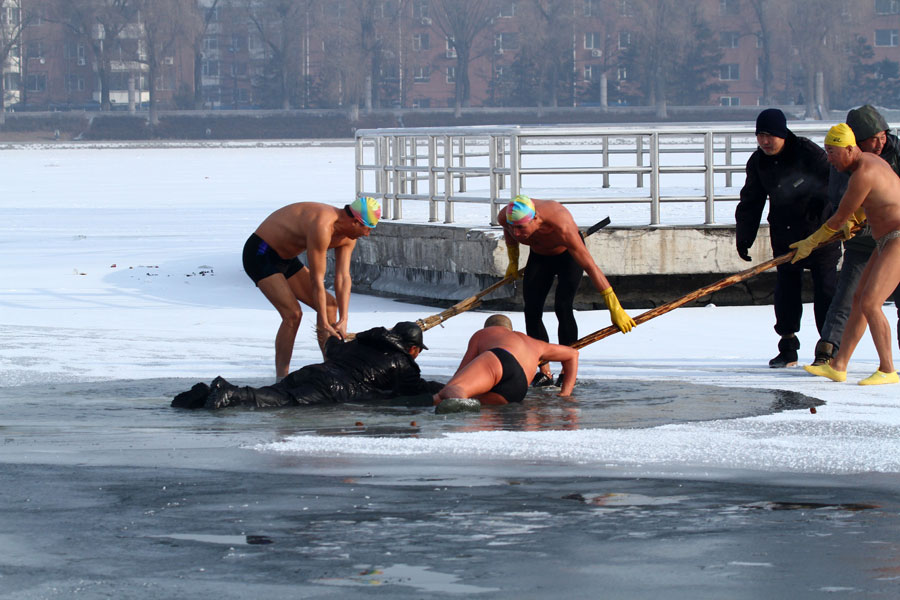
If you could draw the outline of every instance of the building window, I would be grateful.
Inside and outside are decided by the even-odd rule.
[[[0,11],[0,24],[12,27],[18,26],[20,19],[20,8],[9,6],[4,6]]]
[[[619,32],[618,37],[618,49],[624,49],[628,48],[631,44],[631,33],[626,31],[622,31],[624,32]]]
[[[445,41],[446,44],[445,49],[445,58],[457,58],[457,54],[454,45],[454,39],[452,36],[448,36]]]
[[[42,92],[46,91],[47,79],[46,73],[36,73],[26,75],[26,90],[29,92]]]
[[[624,17],[630,17],[634,16],[634,11],[633,0],[619,0],[618,5],[618,12],[619,16]]]
[[[719,79],[725,81],[740,80],[740,73],[739,64],[735,63],[728,63],[720,65],[720,74]]]
[[[898,29],[881,29],[875,31],[875,46],[880,47],[894,47],[898,46]]]
[[[740,98],[736,97],[722,96],[720,99],[720,105],[725,106],[740,106]]]
[[[219,77],[220,73],[220,65],[219,61],[215,60],[203,60],[201,67],[203,76]]]
[[[502,33],[496,34],[495,41],[495,47],[499,53],[511,50],[516,50],[519,48],[518,41],[518,34],[513,32]]]
[[[417,0],[414,5],[413,10],[413,15],[415,19],[425,19],[429,17],[429,0]]]
[[[593,65],[589,64],[585,64],[583,72],[583,80],[588,82],[593,81]]]
[[[33,58],[44,58],[43,47],[42,42],[29,42],[26,46],[26,58],[32,59]]]
[[[514,17],[516,13],[516,4],[515,0],[506,0],[500,7],[499,17]]]
[[[430,41],[429,34],[425,33],[413,34],[413,49],[416,51],[428,50],[430,47]]]
[[[900,0],[875,0],[875,10],[876,14],[883,15],[900,14]]]
[[[244,46],[244,36],[239,34],[232,34],[231,38],[231,42],[228,50],[231,52],[238,52],[242,50]]]
[[[586,17],[598,17],[602,15],[601,8],[599,5],[599,0],[583,0],[583,15]]]
[[[617,70],[617,78],[619,81],[623,81],[628,79],[627,68],[625,67],[618,67]]]
[[[79,91],[84,91],[85,87],[85,80],[83,76],[77,75],[68,75],[65,81],[66,91],[70,92]]]
[[[456,66],[450,66],[446,68],[446,83],[450,84],[454,84],[456,81]]]
[[[205,36],[203,40],[203,47],[205,51],[213,51],[218,50],[218,40],[217,36]]]
[[[738,0],[720,0],[720,14],[725,15],[731,16],[735,16],[740,14],[740,6]]]
[[[414,73],[413,78],[415,83],[424,83],[430,81],[430,66],[416,66],[414,69]]]
[[[720,37],[720,47],[725,48],[739,48],[739,39],[740,35],[738,32],[730,31],[721,32]]]
[[[601,45],[600,42],[601,38],[599,33],[595,32],[585,32],[584,35],[584,49],[600,49]]]
[[[246,77],[248,70],[247,63],[243,62],[236,62],[231,65],[231,73],[233,77]]]
[[[20,73],[6,73],[3,78],[4,80],[4,90],[9,91],[18,90],[20,86]]]

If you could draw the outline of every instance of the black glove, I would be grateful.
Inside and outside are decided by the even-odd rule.
[[[746,244],[739,241],[737,243],[737,252],[740,258],[746,261],[750,262],[752,259],[748,252],[750,246]]]

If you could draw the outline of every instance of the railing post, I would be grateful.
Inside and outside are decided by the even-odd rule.
[[[510,173],[510,197],[514,198],[520,194],[521,183],[520,168],[521,161],[520,148],[520,141],[517,133],[514,132],[509,135],[509,151]]]
[[[651,169],[650,174],[650,225],[655,226],[660,224],[660,200],[659,145],[659,132],[652,132],[650,135],[650,165]]]
[[[444,169],[443,173],[444,185],[444,203],[445,211],[444,222],[449,224],[454,222],[454,209],[452,197],[453,185],[452,173],[450,171],[452,164],[452,139],[450,135],[444,135]]]
[[[464,170],[458,176],[459,182],[458,191],[463,192],[467,191],[467,180],[465,172],[466,162],[466,140],[465,136],[461,136],[458,138],[459,148],[458,160],[457,162],[459,167]]]
[[[361,167],[364,159],[363,136],[356,136],[355,153],[355,162],[356,166],[355,173],[355,197],[359,197],[361,194],[364,187],[364,172]]]
[[[488,148],[489,178],[489,187],[490,205],[489,212],[490,224],[494,226],[498,225],[496,205],[499,198],[499,190],[498,179],[502,177],[498,170],[498,161],[500,153],[498,149],[499,137],[492,135],[489,137]]]
[[[602,166],[605,168],[609,167],[609,136],[604,134],[601,138],[602,142]],[[610,188],[610,178],[609,173],[604,172],[602,176],[602,188]]]
[[[732,134],[725,134],[725,165],[730,167],[732,164]],[[725,186],[729,188],[732,186],[732,173],[730,170],[726,170],[725,179]]]
[[[405,192],[405,182],[404,171],[400,167],[404,166],[402,157],[404,140],[403,136],[394,136],[392,145],[391,162],[391,168],[393,175],[393,219],[398,221],[401,217],[401,204],[400,195]]]
[[[713,131],[707,131],[704,136],[705,194],[706,198],[705,207],[705,225],[711,225],[715,223],[715,208],[714,204],[715,198],[715,178],[714,163],[715,157],[713,143]]]
[[[635,137],[636,159],[636,166],[643,166],[643,134],[639,134]],[[644,173],[638,173],[636,177],[636,188],[643,188],[643,181]],[[657,154],[656,159],[651,159],[651,161],[658,165],[658,144],[657,147]],[[657,145],[658,143],[658,137],[657,139]]]
[[[376,184],[376,191],[382,196],[382,202],[383,218],[388,219],[392,218],[392,204],[388,185],[389,179],[388,165],[389,147],[390,142],[388,136],[384,136],[375,138],[375,160],[376,170],[375,174]]]
[[[438,208],[437,191],[437,175],[436,171],[437,159],[437,142],[435,134],[428,134],[428,165],[429,197],[429,203],[428,218],[429,222],[438,222],[437,212]]]

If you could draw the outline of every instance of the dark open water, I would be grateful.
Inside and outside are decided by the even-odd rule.
[[[584,382],[577,403],[535,392],[523,406],[446,416],[419,409],[348,406],[277,410],[184,411],[168,408],[169,399],[194,381],[149,380],[0,388],[0,598],[453,598],[897,598],[900,587],[900,489],[893,477],[738,473],[637,478],[611,467],[510,461],[466,462],[455,456],[388,460],[375,457],[326,458],[260,453],[246,446],[299,434],[438,437],[447,431],[649,427],[665,423],[747,416],[782,410],[809,410],[821,402],[795,393],[662,383]]]

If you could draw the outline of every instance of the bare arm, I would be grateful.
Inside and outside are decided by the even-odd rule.
[[[573,232],[567,231],[564,237],[564,244],[577,263],[584,269],[597,291],[603,291],[611,286],[605,275],[593,259],[586,247],[585,243],[578,234],[576,228]]]
[[[345,335],[348,324],[349,310],[349,302],[351,291],[352,282],[350,274],[350,262],[353,250],[356,244],[356,240],[348,240],[347,242],[335,248],[335,297],[337,302],[338,314],[338,320],[334,327],[340,334],[342,338]]]
[[[561,362],[565,376],[559,396],[570,396],[574,388],[577,376],[579,352],[575,349],[569,346],[547,343],[544,348],[541,356],[541,360],[554,361]]]
[[[327,251],[333,233],[334,221],[324,221],[310,227],[307,236],[307,259],[310,272],[310,279],[312,286],[313,299],[315,303],[313,307],[317,313],[317,329],[325,332],[330,336],[340,336],[337,330],[328,322],[327,313],[327,294],[324,283],[327,264]]]

